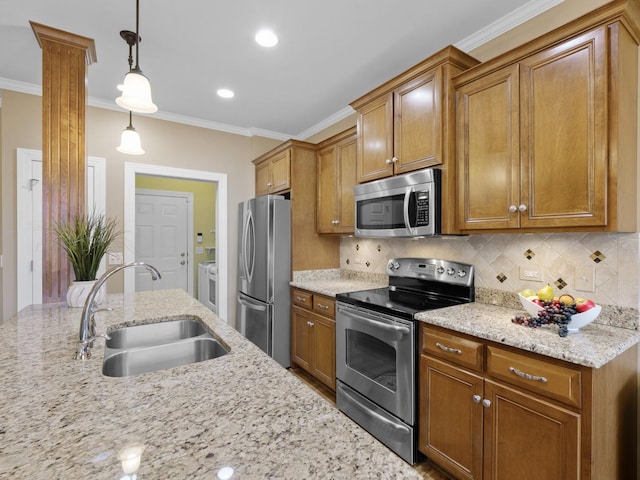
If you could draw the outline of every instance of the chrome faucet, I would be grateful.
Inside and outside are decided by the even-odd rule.
[[[107,334],[96,335],[95,330],[95,321],[94,314],[99,311],[111,311],[111,308],[96,309],[95,298],[102,285],[114,274],[129,267],[137,268],[135,267],[144,268],[149,271],[154,281],[162,278],[160,273],[154,266],[141,262],[132,262],[115,267],[101,276],[90,291],[83,308],[80,325],[79,336],[79,341],[74,359],[84,360],[90,358],[94,340],[101,337],[109,339]]]

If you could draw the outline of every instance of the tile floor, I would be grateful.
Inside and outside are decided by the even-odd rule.
[[[335,405],[335,393],[324,385],[309,375],[301,369],[296,367],[293,367],[288,370],[311,388],[331,403]],[[425,460],[415,466],[416,471],[420,473],[425,480],[451,480],[450,477],[441,472],[432,464]]]

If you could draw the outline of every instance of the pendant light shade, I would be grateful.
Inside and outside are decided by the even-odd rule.
[[[121,142],[117,149],[119,152],[132,155],[141,155],[145,153],[141,146],[141,140],[140,136],[133,126],[132,123],[132,115],[130,110],[130,122],[128,126],[124,129],[121,135]]]
[[[136,33],[125,30],[120,32],[121,37],[126,41],[129,46],[129,72],[125,75],[122,90],[122,95],[115,100],[117,104],[124,109],[138,113],[154,113],[159,109],[152,101],[151,89],[149,79],[142,72],[139,66],[139,45],[141,41],[139,34],[139,0],[136,0]],[[136,63],[134,68],[132,68],[133,59],[132,54],[132,47],[135,45],[136,51]]]
[[[136,68],[127,73],[124,78],[123,88],[121,96],[116,98],[116,103],[123,108],[138,113],[155,113],[158,109],[152,100],[150,83],[147,77],[143,74],[139,68]]]

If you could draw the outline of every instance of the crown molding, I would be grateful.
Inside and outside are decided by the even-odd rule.
[[[310,137],[320,132],[338,122],[354,114],[355,110],[350,106],[347,106],[330,116],[296,136],[295,139],[300,140],[305,140]]]
[[[463,51],[468,52],[474,49],[512,29],[524,23],[532,18],[557,5],[565,1],[563,0],[532,0],[522,6],[455,44],[456,47]]]

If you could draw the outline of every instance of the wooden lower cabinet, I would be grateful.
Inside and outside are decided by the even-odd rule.
[[[517,480],[584,480],[636,478],[637,412],[637,346],[633,347],[599,369],[575,365],[486,341],[422,323],[420,340],[419,431],[419,450],[456,479]]]
[[[294,288],[292,295],[291,327],[292,331],[291,359],[293,363],[299,366],[328,387],[335,391],[336,386],[335,363],[335,299]]]

